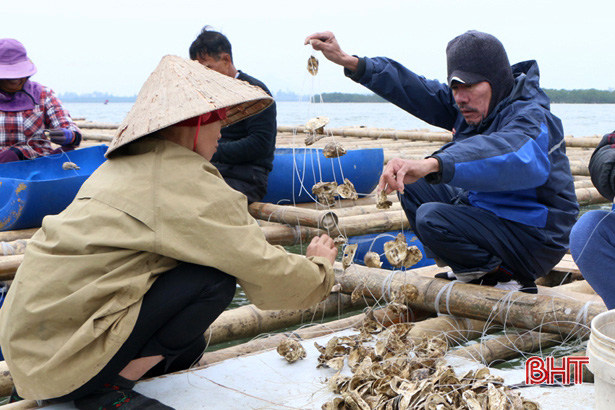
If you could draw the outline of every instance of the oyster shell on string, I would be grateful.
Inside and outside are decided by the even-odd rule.
[[[348,268],[353,262],[354,257],[358,247],[358,244],[354,243],[356,244],[350,244],[345,246],[343,250],[342,263],[344,270]]]
[[[324,127],[330,122],[329,117],[323,116],[317,116],[305,122],[305,130],[311,132],[319,134],[324,134]]]
[[[286,339],[279,344],[276,351],[290,363],[293,363],[300,359],[306,358],[306,352],[302,345],[298,341],[291,339]]]
[[[315,184],[312,188],[312,194],[315,195],[319,203],[329,206],[334,205],[335,201],[335,197],[337,194],[337,187],[338,187],[336,182],[320,182]]]
[[[384,189],[377,194],[377,198],[376,207],[379,209],[388,209],[392,206],[392,202],[388,200],[387,194],[386,194]]]
[[[319,66],[319,62],[317,58],[313,55],[308,58],[307,67],[307,69],[310,74],[314,76],[317,75]]]
[[[346,154],[347,152],[340,143],[333,141],[332,142],[328,142],[324,147],[322,153],[323,151],[323,155],[327,158],[335,158],[340,157]]]
[[[347,242],[347,238],[342,235],[338,235],[334,240],[334,244],[337,246],[341,246],[346,244]]]
[[[345,199],[357,200],[358,199],[358,195],[354,186],[351,181],[346,178],[345,177],[343,185],[342,183],[337,187],[337,191],[338,195]]]
[[[80,167],[76,164],[73,162],[71,162],[67,161],[62,164],[62,169],[65,170],[80,170]]]
[[[410,284],[405,284],[394,290],[391,300],[393,302],[402,304],[407,302],[416,300],[419,294],[418,288],[414,285]]]
[[[370,251],[365,254],[364,258],[364,262],[366,266],[373,268],[379,268],[381,267],[383,263],[380,258],[380,255],[376,252]]]
[[[409,268],[421,260],[422,254],[419,248],[415,246],[408,246],[405,237],[403,233],[399,233],[394,241],[389,241],[384,244],[385,255],[390,264],[395,267],[399,267],[403,266]]]
[[[307,121],[304,126],[305,132],[309,134],[305,140],[305,145],[311,145],[317,141],[325,137],[324,127],[329,123],[329,118],[325,116],[317,116]]]

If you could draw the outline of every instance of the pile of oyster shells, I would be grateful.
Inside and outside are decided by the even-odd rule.
[[[522,398],[519,393],[504,384],[504,380],[498,376],[491,375],[489,369],[485,367],[457,376],[452,368],[443,359],[448,347],[446,340],[442,337],[436,337],[417,343],[407,336],[413,325],[409,323],[401,323],[385,328],[376,322],[368,320],[359,329],[360,333],[354,336],[334,337],[324,346],[315,344],[320,353],[317,367],[328,367],[337,370],[336,374],[327,381],[328,387],[335,393],[341,395],[321,406],[324,410],[341,409],[381,410],[406,409],[471,409],[540,409],[539,404]],[[344,371],[346,365],[352,375]]]

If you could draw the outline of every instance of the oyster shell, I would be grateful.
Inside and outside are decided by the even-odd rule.
[[[279,354],[285,358],[289,363],[293,363],[298,360],[306,357],[306,352],[302,345],[298,341],[291,339],[286,339],[279,344],[276,350]]]
[[[350,244],[345,246],[343,250],[342,263],[344,270],[348,268],[353,262],[354,257],[358,247],[358,244],[354,243],[356,244]]]
[[[388,200],[388,199],[384,189],[377,194],[377,200],[376,207],[379,209],[388,209],[392,206],[392,202]]]
[[[336,375],[329,379],[327,383],[330,389],[341,396],[324,405],[323,409],[376,409],[380,410],[413,409],[443,410],[448,409],[510,409],[537,408],[535,404],[521,398],[519,393],[504,385],[500,378],[492,376],[487,368],[468,372],[461,378],[457,377],[453,368],[442,360],[448,346],[446,340],[441,337],[426,339],[416,346],[408,336],[411,324],[401,323],[385,328],[381,326],[371,326],[376,338],[374,348],[371,337],[364,330],[372,321],[369,313],[360,328],[362,334],[355,336],[333,337],[325,347],[316,345],[321,354],[319,366],[328,365],[339,369]],[[353,376],[340,376],[345,358]]]
[[[336,158],[345,155],[347,152],[340,143],[332,141],[333,142],[328,142],[324,147],[322,153],[323,151],[323,155],[327,158]]]
[[[307,69],[310,74],[314,76],[317,75],[318,71],[319,63],[318,59],[314,56],[313,55],[309,57],[307,65]]]
[[[62,163],[62,169],[65,170],[80,170],[80,167],[76,164],[73,162],[67,162],[69,161]]]
[[[307,121],[304,126],[306,131],[315,133],[320,134],[324,134],[324,128],[329,122],[329,118],[325,116],[317,116]]]
[[[345,199],[357,200],[358,199],[358,195],[354,186],[351,181],[346,178],[344,180],[344,184],[342,184],[337,187],[337,191],[338,195]]]
[[[384,244],[385,255],[390,264],[395,267],[399,267],[403,266],[409,268],[421,260],[422,254],[419,248],[415,246],[407,246],[405,237],[403,233],[399,233],[394,241],[389,241]]]
[[[335,202],[335,197],[337,194],[337,182],[319,182],[312,187],[312,192],[316,197],[319,203],[329,206],[333,205]]]
[[[348,239],[341,235],[339,235],[334,239],[334,243],[336,246],[340,246],[346,244],[347,240]]]
[[[374,268],[379,268],[381,267],[383,262],[381,261],[380,256],[378,253],[374,252],[367,252],[364,257],[364,262],[366,266]]]

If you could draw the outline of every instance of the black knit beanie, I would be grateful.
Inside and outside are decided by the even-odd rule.
[[[446,49],[448,82],[450,87],[453,81],[469,84],[473,84],[483,81],[489,82],[492,89],[492,95],[489,108],[489,114],[497,104],[510,94],[514,85],[514,79],[509,61],[505,50],[501,42],[495,36],[485,33],[472,30],[458,36],[449,42]]]

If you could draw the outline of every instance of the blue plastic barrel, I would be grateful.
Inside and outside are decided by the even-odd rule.
[[[34,159],[0,164],[0,231],[13,230],[40,227],[43,218],[47,215],[58,214],[71,203],[83,183],[105,160],[104,155],[107,149],[106,144],[92,147],[80,149],[61,154],[46,156]],[[67,162],[74,162],[80,169],[64,169],[62,165]]]
[[[358,244],[357,250],[353,262],[365,266],[364,259],[367,252],[375,252],[379,254],[383,263],[381,269],[400,270],[412,269],[435,264],[434,260],[426,257],[423,245],[412,231],[403,231],[408,246],[417,246],[423,255],[423,258],[416,264],[409,268],[397,268],[392,266],[386,258],[384,254],[384,244],[390,241],[394,241],[401,231],[390,231],[385,233],[375,234],[371,234],[349,237],[348,244]]]
[[[354,186],[356,191],[360,196],[370,194],[376,187],[384,166],[384,154],[382,148],[349,150],[345,155],[337,158],[326,158],[322,153],[322,149],[300,147],[302,148],[276,148],[274,157],[273,169],[269,175],[267,193],[262,202],[285,204],[312,202],[317,201],[312,193],[312,187],[319,182],[335,182],[339,185],[344,183],[344,179],[348,179]]]

